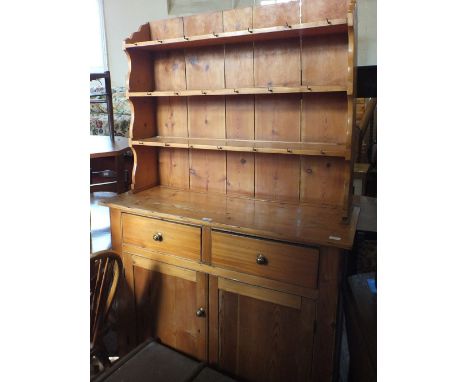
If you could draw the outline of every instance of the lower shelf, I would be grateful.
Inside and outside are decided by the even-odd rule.
[[[196,138],[166,137],[159,136],[131,141],[133,146],[145,146],[199,149],[222,151],[229,151],[252,152],[282,154],[308,155],[315,156],[322,156],[343,157],[348,160],[351,155],[351,151],[343,144],[316,143],[302,142],[269,141],[251,140],[214,139]]]

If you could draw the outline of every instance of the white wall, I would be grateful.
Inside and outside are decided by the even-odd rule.
[[[357,58],[358,66],[362,66],[377,65],[377,0],[357,0],[358,14],[357,13],[358,23],[358,56]]]
[[[122,49],[123,40],[128,37],[134,32],[138,30],[139,26],[149,21],[170,17],[167,8],[167,0],[104,0],[104,14],[106,31],[108,62],[113,86],[125,86],[128,67],[126,56]],[[376,12],[377,4],[377,0],[358,0],[358,66],[377,65],[376,20],[377,16]]]
[[[123,41],[133,33],[138,30],[139,26],[149,21],[168,17],[166,0],[104,0],[104,14],[106,30],[107,49],[109,69],[111,73],[112,86],[125,86],[127,73],[128,69],[126,56],[122,49]]]

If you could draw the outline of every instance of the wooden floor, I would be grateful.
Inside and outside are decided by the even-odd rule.
[[[109,212],[109,208],[98,204],[99,200],[104,200],[117,195],[116,193],[108,192],[95,192],[90,194],[91,227],[92,252],[108,249],[111,247],[110,223]]]

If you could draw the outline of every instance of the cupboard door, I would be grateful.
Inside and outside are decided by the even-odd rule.
[[[133,266],[137,341],[141,342],[150,337],[158,339],[164,344],[200,360],[207,360],[207,275],[202,273],[151,260],[138,256],[132,256]]]
[[[210,361],[217,362],[220,368],[245,380],[258,382],[267,381],[310,381],[312,373],[312,359],[315,315],[316,311],[315,301],[305,298],[221,278],[210,277],[210,309],[218,311],[216,339],[212,339],[213,332],[210,326]],[[210,325],[214,322],[210,315]]]

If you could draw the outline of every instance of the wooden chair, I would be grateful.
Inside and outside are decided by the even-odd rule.
[[[106,250],[92,254],[90,260],[90,279],[91,283],[90,288],[90,315],[91,319],[90,324],[91,357],[95,356],[104,366],[109,366],[110,362],[102,342],[102,336],[106,328],[105,324],[111,307],[117,292],[123,268],[120,256],[115,252],[110,250]]]

